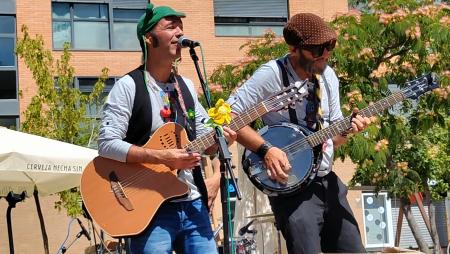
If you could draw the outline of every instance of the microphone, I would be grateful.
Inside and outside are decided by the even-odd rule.
[[[254,219],[252,220],[244,226],[243,227],[239,229],[238,233],[241,237],[242,236],[247,232],[248,232],[248,229],[253,223],[256,219]]]
[[[182,36],[178,39],[178,43],[181,47],[186,48],[184,47],[194,48],[201,45],[200,44],[200,43],[196,41],[191,40],[183,36]]]
[[[86,238],[90,241],[91,241],[91,238],[89,233],[83,225],[80,219],[78,217],[77,219],[78,223],[81,229],[81,232],[80,233],[84,235],[85,235]]]

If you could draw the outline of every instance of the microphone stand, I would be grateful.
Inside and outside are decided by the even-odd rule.
[[[61,253],[66,253],[66,252],[80,237],[84,234],[84,230],[82,229],[76,236],[76,238],[72,240],[72,242],[66,247],[67,246],[62,246],[61,249]]]
[[[236,191],[237,199],[241,201],[241,194],[238,188],[234,174],[231,159],[231,154],[229,151],[227,143],[225,138],[221,130],[217,126],[215,129],[215,138],[218,144],[219,159],[221,163],[220,169],[221,177],[220,184],[222,209],[223,229],[224,238],[223,249],[223,254],[229,254],[231,249],[230,246],[230,238],[229,234],[231,221],[230,220],[230,214],[228,210],[229,205],[228,194],[228,187],[227,182],[231,180],[231,183],[234,187]],[[211,108],[211,103],[207,88],[199,67],[198,61],[199,59],[194,49],[194,46],[191,46],[189,52],[194,63],[202,88],[207,104],[208,108]],[[228,173],[229,178],[230,179],[226,178]]]

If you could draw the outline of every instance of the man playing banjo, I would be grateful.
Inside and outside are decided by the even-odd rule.
[[[340,107],[339,92],[339,81],[334,71],[326,63],[336,43],[336,33],[319,17],[313,14],[302,13],[293,16],[287,23],[283,32],[284,38],[289,47],[289,53],[285,56],[262,65],[245,84],[238,89],[229,99],[234,114],[240,114],[261,101],[281,90],[286,86],[308,79],[314,85],[309,94],[308,99],[296,104],[295,108],[269,113],[263,116],[264,123],[268,125],[279,124],[283,122],[298,124],[313,132],[326,127],[332,123],[343,118]],[[357,224],[346,198],[347,188],[332,170],[333,154],[334,148],[346,142],[348,133],[357,133],[365,129],[370,122],[369,118],[360,116],[355,109],[352,119],[351,128],[347,132],[338,134],[324,143],[321,148],[322,159],[317,167],[316,176],[308,183],[307,187],[288,195],[269,196],[270,203],[275,216],[276,222],[285,239],[289,253],[350,252],[365,252]],[[238,131],[238,142],[262,157],[267,168],[267,175],[273,180],[283,184],[287,182],[288,174],[294,164],[283,150],[270,144],[270,140],[265,140],[256,132],[247,126]],[[282,132],[279,137],[287,138]]]

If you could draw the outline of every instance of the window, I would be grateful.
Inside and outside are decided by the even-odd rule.
[[[86,115],[92,118],[100,118],[101,107],[102,107],[105,99],[108,94],[111,90],[116,80],[115,78],[110,78],[106,80],[104,89],[102,95],[98,98],[97,102],[87,105],[86,106]],[[76,78],[75,83],[75,87],[77,87],[82,93],[86,95],[90,94],[93,90],[95,84],[98,80],[98,78]]]
[[[105,4],[80,4],[58,3],[54,3],[52,16],[53,18],[53,42],[54,48],[63,48],[64,42],[69,42],[72,48],[81,49],[105,50],[110,48],[108,26],[108,6]]]
[[[0,13],[5,14],[15,14],[16,12],[16,0],[2,0],[0,6]]]
[[[144,12],[141,10],[115,9],[113,11],[113,21],[114,19],[113,28],[113,49],[122,49],[127,50],[140,49],[139,43],[136,37],[136,30],[137,22]]]
[[[0,126],[1,126],[17,130],[19,121],[19,105],[17,93],[17,67],[15,51],[16,43],[16,19],[15,15],[16,11],[16,0],[2,0],[0,4]]]
[[[15,46],[16,34],[16,25],[15,16],[11,15],[0,15],[0,80],[0,99],[17,99],[16,66]]]
[[[0,99],[15,99],[17,98],[16,85],[16,71],[12,70],[3,70],[5,71],[0,71]]]
[[[15,130],[19,129],[18,128],[18,124],[19,120],[18,116],[0,116],[0,126]]]
[[[65,42],[69,42],[72,49],[95,50],[108,50],[112,49],[123,50],[140,50],[138,41],[136,37],[136,26],[139,18],[145,11],[142,4],[142,9],[135,9],[113,8],[118,4],[112,5],[116,0],[108,1],[104,3],[73,3],[55,2],[52,4],[53,34],[53,49],[62,49]]]
[[[374,193],[362,193],[363,203],[365,235],[366,248],[393,246],[394,242],[393,235],[393,229],[391,209],[391,200],[387,198],[387,193],[379,193],[378,196]]]
[[[15,47],[15,17],[7,15],[0,15],[0,45],[2,45],[0,48],[0,66],[4,67],[5,66],[11,67],[15,66],[15,55],[14,51]]]
[[[264,34],[268,28],[270,29],[278,35],[282,35],[283,26],[287,22],[288,14],[287,0],[249,0],[245,1],[233,0],[214,0],[214,10],[215,32],[216,36],[260,36]]]

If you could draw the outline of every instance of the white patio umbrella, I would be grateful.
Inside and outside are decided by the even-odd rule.
[[[0,196],[5,196],[11,191],[18,193],[25,191],[29,196],[33,193],[35,186],[40,195],[48,195],[75,187],[79,185],[81,174],[84,168],[93,158],[97,156],[97,151],[92,149],[21,132],[10,130],[6,128],[0,128]]]
[[[48,243],[42,213],[40,207],[38,195],[48,195],[79,186],[80,182],[81,174],[86,165],[97,155],[97,151],[83,147],[34,135],[16,131],[10,130],[6,128],[0,127],[0,197],[5,197],[9,204],[7,213],[8,231],[10,250],[10,254],[14,253],[11,222],[11,209],[15,207],[15,203],[22,201],[25,195],[18,195],[21,193],[34,196],[42,231],[45,251],[48,253]]]

